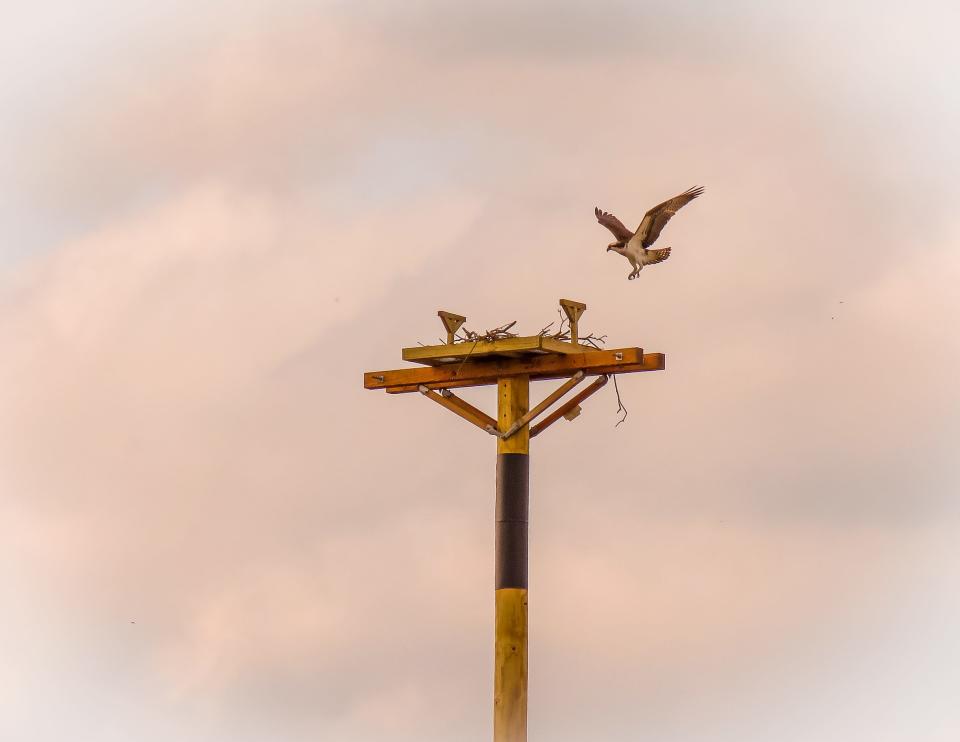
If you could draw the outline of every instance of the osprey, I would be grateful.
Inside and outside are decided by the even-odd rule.
[[[670,256],[671,247],[660,249],[648,249],[656,241],[665,225],[680,208],[703,193],[704,187],[694,187],[650,209],[635,232],[631,232],[618,218],[595,207],[595,215],[599,223],[611,231],[617,241],[609,244],[606,251],[613,251],[627,258],[634,268],[627,278],[631,280],[637,277],[642,267],[664,261]]]

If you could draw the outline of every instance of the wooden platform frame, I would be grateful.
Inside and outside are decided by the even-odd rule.
[[[665,366],[665,356],[660,353],[646,353],[639,347],[608,350],[587,350],[573,353],[534,355],[517,358],[503,357],[489,357],[485,360],[472,360],[427,367],[368,372],[364,373],[364,387],[373,390],[381,389],[393,394],[416,392],[421,385],[433,390],[492,385],[500,378],[527,375],[532,380],[567,378],[580,371],[589,376],[663,370]]]

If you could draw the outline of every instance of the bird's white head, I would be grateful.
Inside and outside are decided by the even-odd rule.
[[[608,252],[612,250],[616,252],[621,253],[625,248],[623,242],[613,242],[608,245],[607,250]]]

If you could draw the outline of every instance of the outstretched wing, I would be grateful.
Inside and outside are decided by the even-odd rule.
[[[643,265],[650,265],[665,261],[669,258],[671,251],[671,247],[660,249],[654,249],[646,250],[642,255],[642,259]]]
[[[595,207],[595,215],[599,223],[607,228],[615,237],[619,242],[628,242],[633,236],[633,232],[626,227],[617,217],[607,212],[602,211]]]
[[[679,209],[704,192],[704,187],[694,187],[654,207],[647,212],[637,230],[635,237],[641,241],[642,246],[646,248],[653,244],[659,236],[663,228],[672,217]]]

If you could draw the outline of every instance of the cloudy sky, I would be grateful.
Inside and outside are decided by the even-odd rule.
[[[592,399],[577,422],[559,424],[532,446],[530,739],[689,742],[952,742],[960,737],[959,467],[955,449],[960,431],[960,220],[957,7],[945,1],[470,3],[42,1],[4,6],[0,37],[0,739],[16,742],[485,741],[491,734],[494,443],[417,395],[391,397],[362,390],[361,371],[400,366],[399,348],[438,337],[437,308],[465,314],[476,330],[513,320],[532,333],[554,318],[559,296],[586,301],[585,329],[608,334],[610,344],[667,353],[668,371],[620,380],[630,418],[618,428],[612,387]],[[635,224],[648,206],[700,182],[708,190],[663,232],[674,256],[632,281],[591,214],[597,204]],[[494,395],[478,389],[464,396],[491,410]]]

